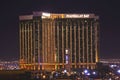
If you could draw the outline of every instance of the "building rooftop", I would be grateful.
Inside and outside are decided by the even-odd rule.
[[[33,19],[34,16],[41,16],[43,19],[48,18],[54,19],[57,18],[93,18],[97,19],[100,17],[96,16],[94,15],[96,14],[83,14],[85,13],[81,14],[73,13],[74,14],[70,13],[69,14],[67,13],[62,14],[64,13],[59,14],[61,13],[54,13],[40,12],[33,12],[33,14],[31,15],[25,15],[19,16],[19,19],[22,20],[28,20]]]

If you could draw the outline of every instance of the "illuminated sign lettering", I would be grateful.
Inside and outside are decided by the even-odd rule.
[[[88,14],[70,14],[65,16],[67,17],[65,18],[89,18],[91,16]]]

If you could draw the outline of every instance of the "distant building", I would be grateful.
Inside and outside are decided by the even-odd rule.
[[[19,68],[19,61],[0,61],[0,70],[18,70]]]
[[[69,57],[70,55],[71,68],[95,68],[96,62],[98,62],[99,46],[99,24],[98,20],[99,18],[93,14],[57,14],[51,13],[37,12],[33,12],[33,14],[31,15],[25,15],[19,16],[20,24],[19,23],[20,37],[20,68],[23,69],[38,70],[42,69],[49,70],[54,70],[62,68],[65,68],[66,61],[65,58],[65,49],[69,49],[70,51]]]
[[[120,66],[120,59],[101,59],[99,60],[101,63],[108,64],[119,64]]]

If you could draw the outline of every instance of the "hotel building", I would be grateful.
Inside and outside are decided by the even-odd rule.
[[[66,50],[70,51],[67,54],[69,54],[69,67],[72,68],[91,68],[91,69],[95,68],[96,62],[98,62],[99,52],[99,21],[98,23],[99,17],[94,14],[61,14],[51,13],[37,12],[33,12],[33,14],[31,15],[25,15],[19,16],[19,26],[20,46],[20,67],[21,69],[36,70],[54,70],[62,68],[65,68],[67,60],[66,58]]]

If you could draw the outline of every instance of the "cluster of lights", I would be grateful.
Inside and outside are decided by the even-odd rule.
[[[86,68],[84,71],[84,74],[89,76],[90,74],[90,73]]]
[[[111,68],[117,67],[117,65],[110,65]]]
[[[87,69],[86,68],[83,72],[83,74],[88,76],[92,75],[96,75],[97,74],[96,71],[90,71]]]

